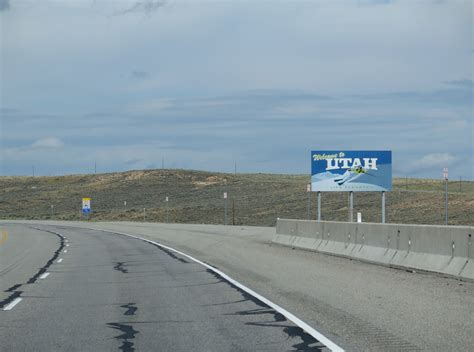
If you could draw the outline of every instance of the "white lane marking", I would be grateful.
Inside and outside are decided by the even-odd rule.
[[[69,247],[69,244],[66,244],[66,247]]]
[[[344,350],[339,346],[313,328],[290,312],[276,304],[249,288],[235,280],[221,271],[191,256],[173,248],[151,240],[125,233],[113,231],[92,229],[93,230],[106,232],[114,234],[118,234],[141,240],[169,250],[181,255],[199,264],[212,271],[237,287],[256,298],[284,316],[331,350],[337,352],[344,352]]]
[[[61,263],[63,260],[63,258],[61,258],[57,260],[57,263]]]
[[[16,305],[22,301],[22,298],[17,298],[15,299],[9,304],[2,309],[5,311],[10,310],[14,308]]]
[[[44,279],[48,277],[50,274],[49,272],[45,272],[47,273],[43,273],[40,277],[40,279]]]
[[[67,253],[67,250],[64,250],[63,253]]]

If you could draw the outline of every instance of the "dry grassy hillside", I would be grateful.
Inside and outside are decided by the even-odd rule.
[[[307,215],[307,200],[306,185],[310,178],[306,175],[242,174],[238,175],[197,171],[172,170],[147,170],[119,173],[49,177],[0,177],[0,218],[53,219],[74,220],[81,219],[81,197],[91,197],[93,212],[90,220],[130,220],[143,221],[144,209],[146,207],[146,221],[166,222],[166,209],[165,196],[169,197],[169,222],[223,224],[224,208],[223,191],[228,191],[228,216],[230,224],[271,226],[275,224],[276,218],[296,218],[305,219]],[[444,187],[441,180],[406,179],[394,179],[394,191],[387,193],[387,221],[401,223],[444,224]],[[474,225],[474,182],[456,181],[449,184],[449,202],[450,224]],[[322,193],[322,215],[324,220],[348,220],[348,193]],[[380,193],[355,193],[354,212],[362,212],[364,222],[380,222]],[[316,195],[311,193],[311,217],[316,218]]]

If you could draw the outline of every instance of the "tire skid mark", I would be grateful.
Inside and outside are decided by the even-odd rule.
[[[30,228],[39,231],[50,233],[56,235],[60,240],[60,244],[59,248],[55,251],[53,255],[47,262],[44,266],[39,269],[37,273],[32,276],[26,283],[16,284],[4,291],[12,294],[0,302],[0,308],[1,310],[17,298],[19,298],[24,291],[18,289],[27,284],[32,284],[36,282],[42,274],[44,274],[47,270],[56,260],[65,246],[65,237],[59,233],[43,229],[32,227],[28,227]]]

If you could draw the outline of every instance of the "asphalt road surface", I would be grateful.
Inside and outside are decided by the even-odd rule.
[[[46,226],[4,225],[9,237],[1,245],[0,262],[1,284],[0,338],[2,351],[252,351],[325,350],[324,346],[281,314],[204,267],[169,250],[132,238],[91,230]]]
[[[8,229],[9,238],[0,241],[1,301],[13,293],[8,288],[21,293],[22,300],[9,311],[0,311],[0,340],[7,350],[117,350],[158,351],[201,350],[206,351],[325,350],[324,345],[269,307],[187,257],[117,233],[123,232],[168,245],[213,266],[287,310],[332,341],[348,351],[474,351],[474,284],[431,274],[403,271],[312,252],[297,250],[272,244],[271,240],[275,230],[271,228],[141,223],[27,222],[20,226],[3,222],[0,227]],[[63,234],[67,239],[59,256],[46,270],[50,275],[44,279],[39,279],[48,262],[57,252],[62,240],[52,233],[30,229],[31,226]],[[33,283],[14,286],[28,281],[32,277],[36,277]],[[86,226],[100,231],[85,230]]]

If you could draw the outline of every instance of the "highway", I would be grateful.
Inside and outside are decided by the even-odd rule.
[[[275,228],[133,223],[0,222],[0,307],[0,340],[3,351],[221,351],[324,351],[340,347],[348,351],[447,351],[470,351],[474,345],[474,283],[459,281],[435,275],[407,272],[326,255],[283,247],[270,243]],[[152,241],[146,242],[126,234]]]

